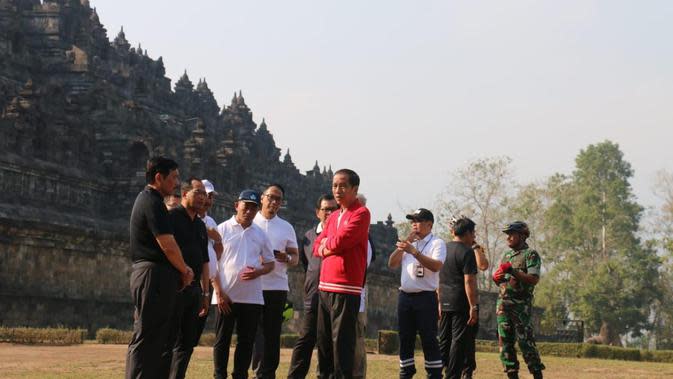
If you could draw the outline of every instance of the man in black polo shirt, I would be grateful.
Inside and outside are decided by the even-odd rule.
[[[176,304],[170,323],[168,340],[163,352],[160,376],[175,379],[184,378],[194,348],[198,342],[200,326],[199,315],[208,312],[209,286],[209,275],[208,238],[205,225],[196,214],[205,207],[206,191],[200,179],[190,178],[181,186],[181,204],[169,211],[169,215],[174,231],[175,238],[185,261],[194,270],[194,280],[178,293]]]
[[[156,377],[159,370],[161,352],[166,342],[170,317],[174,308],[177,290],[192,282],[194,275],[192,269],[186,265],[179,248],[173,236],[173,230],[162,198],[172,193],[178,181],[178,164],[172,160],[162,157],[153,157],[147,163],[146,176],[147,186],[136,198],[130,220],[130,247],[133,264],[130,280],[131,293],[134,306],[134,333],[128,348],[126,363],[126,379]]]
[[[474,252],[471,247],[475,240],[475,223],[468,218],[461,218],[455,222],[453,229],[454,239],[447,244],[446,259],[440,273],[440,288],[439,292],[441,313],[439,339],[439,344],[443,362],[445,379],[460,379],[464,363],[468,325],[474,325],[478,318],[478,297],[476,283],[477,266]]]

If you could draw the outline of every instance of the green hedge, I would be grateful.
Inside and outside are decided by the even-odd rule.
[[[397,355],[399,352],[399,340],[397,331],[391,330],[378,330],[378,354]]]
[[[102,328],[96,331],[96,341],[100,344],[126,344],[130,343],[133,333],[132,331],[126,331],[109,328]]]
[[[201,346],[207,346],[212,347],[214,344],[216,336],[215,333],[203,333],[201,336],[198,344]],[[235,345],[236,341],[236,336],[232,334],[232,338],[231,345]]]
[[[282,334],[280,337],[280,344],[281,348],[290,348],[290,349],[294,347],[300,335],[296,334]]]
[[[87,333],[86,329],[49,328],[14,328],[0,327],[0,342],[5,342],[23,344],[36,344],[63,345],[82,344],[86,337]]]
[[[669,363],[673,363],[673,350],[643,350],[610,346],[581,343],[560,343],[538,342],[537,346],[542,356],[549,356],[604,359],[634,361],[645,361]],[[379,354],[398,354],[399,350],[399,340],[396,331],[388,330],[381,330],[379,333]],[[476,340],[476,351],[481,352],[497,353],[499,349],[497,341],[483,340]],[[421,349],[418,339],[416,342],[416,350]]]

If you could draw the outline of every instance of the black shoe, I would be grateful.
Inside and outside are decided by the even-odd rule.
[[[533,375],[533,379],[543,379],[543,376],[542,371],[536,371],[532,373]]]
[[[518,372],[508,372],[507,374],[507,378],[510,379],[519,379]]]

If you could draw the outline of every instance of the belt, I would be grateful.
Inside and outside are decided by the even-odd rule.
[[[431,294],[436,294],[436,292],[434,291],[428,291],[410,292],[406,292],[402,290],[400,290],[400,293],[409,296],[419,296]]]

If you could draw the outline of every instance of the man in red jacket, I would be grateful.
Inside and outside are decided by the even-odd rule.
[[[323,230],[316,240],[314,246],[314,254],[323,258],[320,275],[317,338],[319,365],[319,378],[353,378],[353,373],[356,337],[357,315],[359,310],[360,294],[364,285],[367,255],[368,234],[370,221],[370,212],[357,199],[357,193],[360,181],[359,177],[353,170],[341,169],[333,177],[332,192],[341,209],[337,212],[333,212],[328,219]]]

